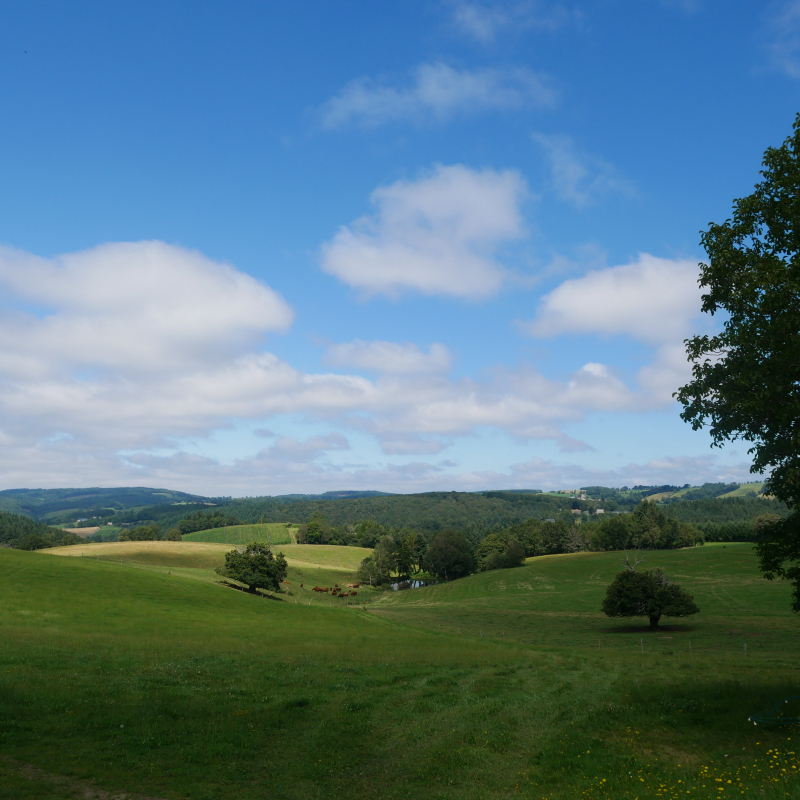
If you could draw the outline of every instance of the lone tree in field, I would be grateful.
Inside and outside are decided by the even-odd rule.
[[[250,592],[255,593],[257,588],[279,591],[281,582],[285,579],[288,567],[283,554],[273,555],[270,545],[263,543],[254,542],[247,545],[241,550],[235,549],[225,554],[225,566],[216,568],[217,574],[247,585]]]
[[[661,616],[684,617],[700,612],[692,596],[667,579],[661,569],[638,572],[631,568],[618,574],[608,588],[602,607],[603,612],[609,617],[625,617],[644,616],[649,617],[650,629],[657,630]]]
[[[750,444],[754,473],[771,472],[765,490],[787,504],[794,514],[763,529],[757,546],[761,569],[769,580],[778,575],[794,583],[793,610],[800,612],[800,394],[800,177],[800,114],[796,116],[793,133],[780,148],[770,148],[764,153],[762,180],[751,195],[735,201],[732,218],[721,224],[711,224],[701,240],[708,256],[708,264],[701,264],[702,310],[711,315],[722,311],[722,332],[713,336],[696,336],[686,341],[688,358],[693,364],[693,380],[675,394],[684,407],[681,417],[696,430],[708,424],[714,446],[720,446],[727,440],[742,439]]]

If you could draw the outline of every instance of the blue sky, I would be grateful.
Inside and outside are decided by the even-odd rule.
[[[0,486],[157,485],[214,495],[252,495],[368,488],[392,491],[465,490],[748,480],[749,459],[742,443],[711,451],[708,436],[682,423],[671,395],[689,376],[681,341],[716,324],[699,315],[699,231],[728,217],[733,199],[751,192],[765,148],[783,142],[800,107],[800,3],[628,0],[589,3],[499,2],[178,3],[9,2],[0,25],[0,343]]]

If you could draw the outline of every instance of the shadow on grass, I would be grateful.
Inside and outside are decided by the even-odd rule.
[[[270,594],[263,594],[257,589],[255,593],[251,592],[245,587],[224,580],[216,582],[220,585],[240,591],[246,594],[264,599],[268,599],[280,602],[286,602],[284,599]]]
[[[631,625],[608,627],[601,629],[602,633],[613,633],[622,634],[626,633],[651,634],[661,634],[690,633],[698,629],[696,626],[686,625],[659,625],[657,629],[653,629],[646,625]]]

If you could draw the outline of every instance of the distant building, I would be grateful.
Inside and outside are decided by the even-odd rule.
[[[595,514],[603,514],[605,513],[604,509],[596,509],[595,512]]]
[[[581,510],[579,509],[573,509],[572,512],[574,514],[579,515],[581,514]]]
[[[546,522],[549,522],[554,523],[555,521],[555,519],[551,518],[543,520]]]

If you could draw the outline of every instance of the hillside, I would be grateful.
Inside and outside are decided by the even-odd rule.
[[[593,520],[595,511],[602,508],[606,513],[632,511],[643,498],[662,502],[666,513],[682,521],[698,524],[748,523],[767,511],[785,516],[789,512],[784,505],[763,497],[751,496],[758,484],[744,484],[727,492],[731,484],[707,484],[700,488],[640,487],[625,491],[600,487],[586,487],[586,501],[567,493],[544,493],[536,491],[433,492],[408,495],[391,495],[374,492],[341,492],[324,495],[247,498],[208,498],[165,490],[140,488],[52,490],[10,490],[0,493],[0,507],[54,525],[70,524],[124,527],[157,523],[166,531],[191,514],[214,511],[249,525],[260,523],[307,523],[317,511],[333,526],[353,525],[368,520],[390,528],[410,527],[428,533],[447,528],[480,531],[507,528],[532,518],[573,520],[572,510],[588,512],[583,521]]]
[[[209,582],[225,546],[174,542],[128,542],[31,553],[0,549],[0,598],[2,693],[0,781],[3,796],[54,798],[128,795],[175,800],[256,800],[265,796],[318,800],[333,795],[501,800],[510,796],[571,800],[577,798],[710,797],[734,780],[737,797],[797,797],[799,762],[783,731],[747,725],[745,716],[795,692],[798,634],[785,583],[761,580],[749,546],[714,546],[652,555],[654,562],[696,595],[702,612],[688,620],[668,620],[662,633],[648,634],[645,620],[609,620],[598,611],[607,579],[619,569],[617,553],[532,558],[522,567],[422,589],[373,595],[366,607],[353,608],[299,589],[296,576],[342,576],[354,549],[292,546],[290,584],[275,602]],[[324,560],[302,564],[299,556]]]
[[[168,506],[178,504],[199,504],[202,508],[204,503],[213,502],[206,498],[170,490],[133,487],[117,488],[53,489],[16,489],[0,491],[0,509],[28,516],[52,524],[73,522],[80,518],[109,520],[123,511],[134,508]]]

